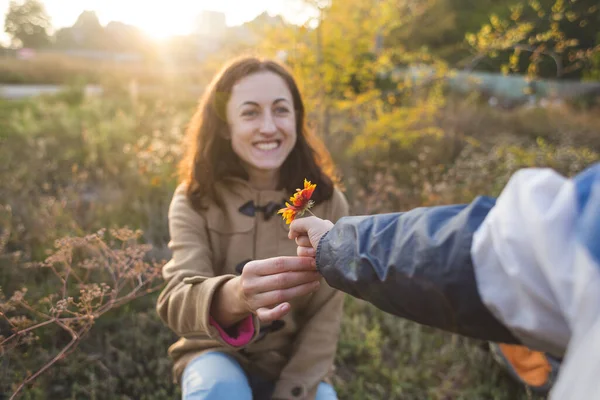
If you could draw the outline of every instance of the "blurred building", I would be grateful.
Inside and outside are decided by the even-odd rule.
[[[195,24],[193,36],[195,40],[197,50],[196,57],[199,61],[205,59],[208,55],[217,51],[222,45],[227,28],[225,14],[221,12],[211,11],[203,11],[197,16]]]
[[[207,37],[214,37],[214,38],[222,36],[226,29],[226,18],[224,13],[215,11],[203,11],[197,16],[196,20],[194,33],[197,35]]]

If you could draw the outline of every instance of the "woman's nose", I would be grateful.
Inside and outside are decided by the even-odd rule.
[[[275,133],[277,130],[275,122],[271,113],[272,112],[266,112],[263,114],[263,118],[262,120],[260,129],[261,133],[269,134],[271,133]]]

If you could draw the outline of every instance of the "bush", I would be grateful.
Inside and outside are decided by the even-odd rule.
[[[191,63],[164,64],[158,61],[137,62],[133,63],[96,60],[92,60],[59,54],[45,54],[41,53],[31,60],[22,60],[10,57],[0,57],[0,83],[15,84],[62,84],[67,85],[77,81],[89,84],[101,84],[108,87],[113,87],[127,85],[134,80],[137,84],[177,86],[184,88],[194,85],[202,86],[206,84],[206,77],[211,76],[214,70],[205,68],[203,64]]]

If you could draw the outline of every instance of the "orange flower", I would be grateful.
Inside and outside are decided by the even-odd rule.
[[[307,211],[310,213],[309,209],[314,205],[314,201],[310,199],[317,185],[305,179],[303,189],[296,189],[296,192],[290,199],[291,204],[287,202],[285,203],[286,207],[279,210],[277,214],[282,214],[282,218],[286,221],[286,224],[290,224],[297,216],[301,217]]]

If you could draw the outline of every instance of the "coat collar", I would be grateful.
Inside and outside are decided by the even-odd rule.
[[[284,206],[284,202],[289,197],[284,190],[261,190],[253,188],[246,180],[235,177],[229,177],[224,179],[215,186],[218,199],[222,206],[221,208],[215,204],[211,204],[206,212],[206,217],[209,229],[224,233],[246,232],[254,228],[256,218],[264,219],[262,211],[257,212],[257,208],[261,209],[269,204],[270,209],[276,208],[272,216],[265,220],[270,221],[277,217],[276,212],[280,208],[277,204]]]

